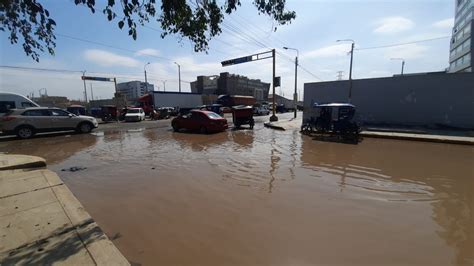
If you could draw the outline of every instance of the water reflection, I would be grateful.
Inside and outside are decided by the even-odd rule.
[[[240,146],[235,146],[238,147],[238,149],[250,149],[253,147],[254,139],[254,131],[252,130],[240,130],[232,132],[232,141],[235,143],[239,145]]]
[[[358,145],[316,141],[295,131],[279,132],[264,128],[252,130],[232,131],[208,135],[177,133],[167,130],[150,129],[137,132],[110,132],[94,135],[76,135],[48,140],[31,140],[0,145],[0,149],[12,152],[45,156],[48,162],[57,163],[59,169],[71,166],[78,162],[89,169],[72,174],[61,172],[68,185],[105,228],[114,228],[109,232],[122,232],[124,236],[116,241],[127,255],[134,254],[133,260],[151,263],[200,262],[207,265],[220,265],[232,258],[237,264],[247,265],[257,261],[267,265],[298,259],[295,264],[341,264],[365,257],[360,264],[426,264],[432,259],[444,264],[446,258],[452,259],[452,264],[472,264],[473,236],[473,148],[465,146],[368,139]],[[147,250],[143,254],[132,250]],[[438,254],[428,253],[434,248]],[[406,256],[407,260],[395,260]],[[179,261],[183,257],[190,261]]]
[[[90,134],[73,134],[71,135],[59,135],[54,137],[34,138],[26,140],[19,140],[0,143],[0,151],[6,153],[23,154],[44,157],[48,164],[57,164],[65,160],[79,152],[93,147],[97,142],[97,137]]]
[[[172,132],[171,136],[182,149],[191,150],[195,152],[201,152],[211,148],[218,147],[229,141],[229,132],[224,132],[207,135],[206,134],[184,133]]]
[[[319,142],[303,135],[301,160],[304,168],[311,170],[311,175],[318,177],[320,181],[333,185],[338,178],[340,190],[348,189],[347,193],[356,197],[365,197],[381,200],[411,203],[417,202],[429,204],[432,208],[432,219],[444,229],[436,233],[456,250],[456,258],[453,263],[460,265],[468,265],[474,263],[474,202],[473,197],[474,182],[473,178],[474,170],[473,157],[465,156],[467,154],[473,154],[474,149],[469,146],[423,143],[419,142],[395,141],[366,139],[363,144],[356,146],[335,143]]]

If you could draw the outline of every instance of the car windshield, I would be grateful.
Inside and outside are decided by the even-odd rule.
[[[207,113],[207,115],[208,117],[217,119],[218,118],[223,118],[221,116],[215,113],[211,112]]]
[[[131,109],[126,112],[128,113],[139,113],[139,109]]]

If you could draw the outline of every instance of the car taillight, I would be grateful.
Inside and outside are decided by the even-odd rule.
[[[5,122],[14,120],[16,117],[10,116],[4,116],[3,118],[2,116],[2,121],[6,121]]]

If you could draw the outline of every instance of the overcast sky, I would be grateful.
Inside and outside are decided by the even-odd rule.
[[[24,54],[21,44],[11,45],[4,32],[0,33],[1,65],[83,71],[95,76],[117,77],[118,81],[144,80],[143,69],[147,62],[152,63],[147,66],[148,80],[155,85],[155,89],[163,90],[163,80],[166,80],[166,91],[178,91],[178,70],[174,62],[181,64],[182,91],[190,91],[189,81],[195,80],[197,75],[214,75],[225,71],[271,82],[271,59],[221,68],[220,61],[276,48],[278,52],[276,73],[282,78],[282,87],[276,91],[290,98],[294,87],[294,52],[283,50],[283,45],[299,49],[300,63],[303,68],[298,71],[298,88],[302,92],[304,82],[337,80],[337,71],[344,71],[344,79],[348,78],[350,43],[336,43],[336,39],[353,39],[357,43],[354,58],[353,78],[384,77],[400,73],[401,62],[390,58],[405,58],[405,73],[440,71],[448,67],[449,47],[449,38],[437,38],[451,35],[454,13],[454,0],[396,0],[390,1],[370,0],[288,0],[287,9],[296,11],[297,17],[291,24],[278,27],[277,32],[271,31],[275,24],[269,17],[258,15],[250,1],[242,1],[242,5],[236,13],[225,18],[223,33],[211,42],[208,53],[195,53],[189,41],[178,36],[171,36],[161,39],[157,23],[151,23],[145,28],[139,28],[138,38],[135,42],[125,30],[120,30],[116,25],[117,21],[109,22],[100,11],[93,14],[85,7],[75,5],[72,1],[40,1],[49,10],[52,18],[56,20],[57,45],[55,56],[43,53],[38,64]],[[20,93],[25,95],[46,87],[49,95],[67,96],[74,99],[83,98],[83,84],[78,73],[61,73],[1,68],[0,81],[0,90]],[[111,98],[114,90],[113,84],[101,82],[87,82],[88,94],[92,83],[95,98]],[[405,45],[374,49],[368,48],[431,39],[439,39]],[[68,38],[64,35],[100,43],[108,46]],[[97,1],[99,8],[106,1]]]

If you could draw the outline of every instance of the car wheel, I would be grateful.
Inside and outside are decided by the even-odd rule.
[[[172,124],[172,127],[174,132],[178,132],[179,131],[179,127],[175,124]]]
[[[16,130],[16,134],[19,138],[23,139],[27,139],[33,137],[35,133],[34,128],[33,128],[29,126],[21,126]]]
[[[90,123],[84,122],[80,124],[79,123],[78,130],[81,133],[87,133],[91,132],[93,127],[92,126]]]
[[[200,128],[200,133],[203,134],[207,134],[207,130],[206,127],[202,126]]]

